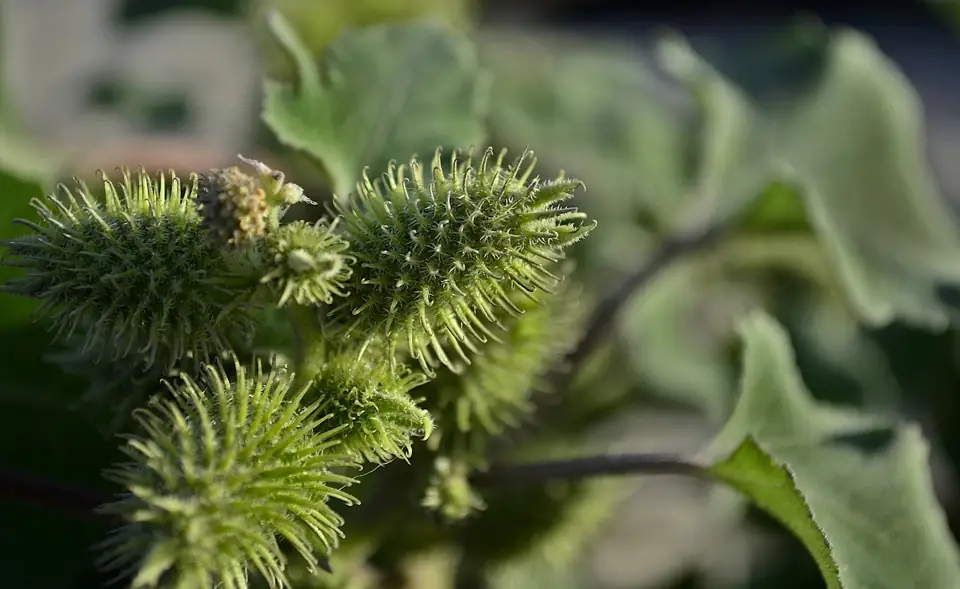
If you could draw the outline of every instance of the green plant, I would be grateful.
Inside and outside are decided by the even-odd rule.
[[[948,290],[960,286],[960,231],[938,199],[920,151],[919,106],[896,71],[865,38],[848,30],[824,35],[828,62],[812,92],[786,110],[765,110],[678,39],[663,43],[662,64],[690,90],[693,116],[655,99],[636,69],[582,50],[558,66],[562,51],[517,66],[515,47],[499,58],[497,41],[485,44],[480,58],[465,35],[427,21],[375,25],[347,32],[332,43],[320,68],[285,18],[273,13],[268,26],[296,65],[296,82],[265,81],[263,119],[281,142],[314,158],[333,193],[310,197],[284,173],[255,160],[184,177],[128,170],[94,190],[81,181],[32,200],[33,214],[6,242],[4,293],[32,299],[59,350],[49,357],[86,383],[85,401],[127,435],[107,479],[122,494],[96,511],[116,529],[100,545],[100,565],[134,587],[363,587],[411,581],[410,561],[432,551],[459,547],[453,579],[458,587],[484,586],[506,577],[520,557],[567,566],[617,505],[618,487],[594,476],[676,474],[710,479],[735,489],[801,541],[829,589],[953,589],[960,584],[960,557],[933,489],[926,441],[917,426],[870,404],[828,403],[809,392],[784,301],[828,315],[841,344],[816,331],[821,348],[863,350],[844,325],[885,326],[898,319],[925,329],[947,329],[957,317]],[[588,430],[633,401],[616,383],[626,364],[659,396],[683,396],[719,426],[716,438],[696,455],[584,453]],[[736,301],[718,324],[684,322],[690,307],[728,295]],[[639,251],[650,255],[612,288],[606,286]],[[526,143],[542,143],[547,156],[537,163]],[[846,167],[835,163],[852,153],[860,158]],[[791,299],[776,289],[791,284]]]

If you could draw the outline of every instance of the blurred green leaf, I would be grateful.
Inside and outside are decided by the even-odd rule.
[[[937,293],[960,286],[960,230],[937,187],[925,155],[921,104],[907,80],[869,38],[847,29],[833,32],[826,50],[827,64],[813,90],[789,108],[762,112],[746,95],[675,37],[660,45],[661,65],[687,88],[696,105],[691,119],[679,100],[667,98],[639,60],[622,51],[586,49],[573,41],[559,51],[519,43],[490,44],[485,55],[498,75],[491,121],[496,136],[510,144],[539,142],[543,159],[571,162],[570,172],[586,180],[589,195],[584,208],[595,207],[607,227],[636,222],[640,212],[649,213],[660,230],[718,221],[737,212],[746,215],[739,232],[812,231],[826,254],[825,260],[860,319],[875,327],[897,320],[940,329],[947,324],[950,310]],[[612,230],[622,243],[628,232]],[[625,245],[613,250],[622,261]],[[604,248],[602,236],[590,247]]]
[[[833,35],[820,86],[791,109],[770,113],[753,109],[742,94],[722,88],[730,85],[681,41],[669,40],[661,53],[670,71],[701,95],[703,145],[708,156],[700,158],[703,198],[720,199],[719,211],[740,211],[743,216],[723,244],[699,258],[705,272],[723,276],[723,280],[744,283],[768,281],[786,272],[818,290],[816,305],[797,312],[830,313],[834,320],[813,325],[809,318],[801,320],[811,352],[863,385],[885,383],[885,393],[870,394],[869,402],[888,402],[894,389],[883,363],[866,359],[878,357],[874,344],[857,332],[856,320],[876,328],[897,320],[927,328],[944,328],[952,310],[937,296],[939,290],[960,284],[960,230],[936,187],[924,154],[920,104],[906,80],[870,41],[856,33],[844,30]],[[726,383],[728,338],[704,338],[711,329],[696,319],[703,309],[717,307],[712,290],[689,280],[685,285],[656,284],[624,314],[621,331],[631,350],[634,365],[656,388],[697,404],[713,415],[733,389]],[[767,186],[750,197],[757,178],[767,178]],[[746,174],[740,186],[723,180]]]
[[[745,94],[692,52],[680,38],[668,38],[659,46],[659,57],[662,66],[675,77],[683,82],[698,102],[697,124],[691,137],[694,153],[694,170],[685,195],[650,195],[654,198],[683,198],[689,202],[685,210],[680,211],[683,217],[673,222],[680,225],[717,223],[741,211],[761,194],[770,181],[774,165],[775,146],[763,120]]]
[[[734,326],[738,316],[761,301],[762,291],[748,283],[725,277],[699,258],[677,262],[629,303],[624,310],[620,327],[626,355],[641,381],[655,393],[686,403],[702,411],[713,423],[721,422],[729,414],[735,375],[731,360],[735,336]]]
[[[655,79],[632,49],[601,40],[587,40],[565,35],[528,34],[498,31],[481,38],[481,62],[495,74],[489,123],[495,140],[512,148],[530,147],[537,152],[541,166],[552,172],[562,168],[588,185],[583,206],[605,226],[635,222],[635,215],[651,216],[656,223],[669,216],[679,203],[670,199],[685,190],[688,171],[686,133],[689,126],[690,102]]]
[[[465,28],[471,24],[474,11],[473,0],[326,0],[319,2],[312,0],[250,0],[250,15],[260,24],[266,14],[275,9],[286,17],[312,55],[319,56],[344,30],[420,18],[431,17],[453,26]],[[267,58],[276,58],[280,49],[270,44]]]
[[[869,38],[850,30],[836,33],[830,49],[830,63],[820,87],[796,113],[779,121],[775,131],[793,182],[800,187],[807,214],[859,316],[870,325],[881,326],[898,319],[931,328],[945,328],[950,312],[937,296],[938,287],[960,285],[960,226],[940,193],[926,157],[921,102],[906,78]]]
[[[915,425],[893,424],[849,410],[813,401],[796,368],[788,335],[773,318],[758,312],[741,323],[744,345],[741,393],[731,417],[709,449],[711,474],[740,490],[797,536],[815,559],[829,589],[901,589],[908,587],[951,589],[960,585],[960,558],[941,509],[934,494],[928,464],[928,446]]]
[[[488,81],[478,67],[473,48],[466,37],[430,20],[374,26],[345,33],[329,46],[321,72],[315,65],[309,52],[287,21],[276,12],[270,18],[271,31],[296,62],[298,77],[297,87],[272,80],[266,80],[263,119],[283,144],[308,152],[320,162],[335,193],[342,198],[352,191],[364,168],[369,166],[372,179],[386,171],[390,159],[406,162],[413,155],[429,159],[437,147],[456,148],[481,147]]]
[[[749,124],[755,127],[765,118],[766,133],[772,140],[764,144],[774,153],[740,161],[736,169],[752,175],[756,169],[767,170],[768,178],[794,185],[807,223],[812,228],[840,285],[861,320],[874,327],[898,320],[933,328],[945,328],[951,310],[938,297],[938,289],[960,284],[960,226],[940,194],[925,155],[921,103],[907,80],[867,37],[846,30],[835,33],[829,49],[829,63],[818,88],[792,111],[774,117],[756,113]],[[671,68],[689,80],[697,62],[700,71],[710,70],[683,43],[669,43],[670,61],[683,63],[685,68]],[[767,208],[774,197],[780,211],[800,212],[787,191],[767,195]],[[734,194],[722,193],[723,197],[744,202]],[[757,216],[748,219],[756,228]]]

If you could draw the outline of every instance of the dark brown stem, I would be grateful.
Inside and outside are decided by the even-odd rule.
[[[480,487],[540,484],[555,480],[574,480],[599,476],[632,475],[671,475],[704,476],[705,472],[703,467],[693,462],[674,455],[656,454],[613,454],[553,461],[494,465],[487,470],[475,473],[472,478],[472,482]]]
[[[715,243],[724,232],[725,224],[712,226],[702,231],[669,239],[642,265],[634,272],[623,279],[619,285],[607,294],[594,311],[586,331],[576,348],[567,355],[564,364],[567,372],[572,373],[598,348],[610,331],[619,312],[634,292],[646,284],[674,261],[686,254],[700,250]]]
[[[110,497],[105,494],[99,494],[91,491],[42,480],[15,473],[0,471],[0,500],[7,500],[20,502],[57,510],[79,516],[91,518],[97,517],[96,508],[110,501]]]

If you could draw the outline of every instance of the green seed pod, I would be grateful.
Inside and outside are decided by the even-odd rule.
[[[301,403],[305,389],[294,395],[289,389],[290,380],[281,371],[264,375],[259,365],[252,374],[238,364],[236,378],[231,382],[222,369],[207,368],[205,378],[198,383],[185,376],[185,386],[171,389],[172,400],[154,400],[149,407],[135,412],[144,433],[130,438],[123,450],[132,460],[107,474],[129,491],[129,496],[103,508],[105,513],[121,516],[126,522],[103,546],[101,565],[122,574],[134,574],[133,587],[247,587],[248,566],[253,565],[272,587],[291,586],[284,574],[286,558],[276,536],[284,537],[314,571],[318,565],[316,550],[329,551],[337,544],[343,520],[328,503],[333,498],[352,505],[356,499],[339,489],[356,481],[331,471],[354,463],[337,451],[337,429],[331,429],[314,405],[305,408]]]
[[[425,439],[430,436],[433,426],[431,415],[419,406],[407,393],[424,382],[423,375],[407,371],[402,367],[395,371],[384,361],[377,362],[367,358],[359,358],[355,352],[339,352],[327,359],[312,382],[308,398],[320,402],[320,412],[330,415],[330,427],[343,428],[337,438],[343,446],[338,449],[368,462],[381,463],[396,458],[406,459],[412,454],[412,436],[420,435]]]
[[[141,169],[133,175],[124,169],[122,182],[118,186],[102,174],[105,195],[101,203],[81,181],[73,189],[62,185],[60,193],[32,201],[40,216],[39,223],[17,220],[33,232],[7,242],[10,256],[3,263],[25,269],[25,274],[1,286],[4,291],[40,299],[38,314],[51,320],[57,339],[66,339],[79,330],[85,338],[80,351],[98,350],[116,359],[136,352],[143,357],[147,368],[161,359],[173,364],[188,354],[199,359],[209,358],[214,351],[228,349],[231,339],[247,337],[252,329],[247,299],[257,286],[258,271],[247,256],[217,246],[208,239],[193,198],[195,186],[186,186],[172,173],[152,178]]]
[[[449,171],[444,173],[439,150],[434,157],[428,182],[421,163],[412,159],[408,166],[393,167],[375,183],[364,177],[353,200],[335,205],[345,218],[344,231],[357,262],[348,285],[352,295],[331,312],[348,334],[356,332],[367,338],[382,336],[394,351],[398,341],[405,341],[409,352],[429,374],[437,364],[454,366],[442,342],[446,342],[462,362],[470,363],[465,348],[475,351],[475,344],[496,337],[487,324],[498,322],[498,311],[521,312],[506,293],[516,288],[534,297],[538,291],[548,291],[557,279],[546,267],[564,257],[564,249],[588,234],[595,225],[574,208],[561,206],[582,183],[562,177],[546,183],[531,177],[534,161],[527,151],[511,166],[503,167],[504,152],[497,157],[489,148],[479,162],[451,157]]]
[[[335,296],[344,296],[343,285],[351,275],[350,258],[344,254],[349,244],[334,232],[336,221],[330,225],[323,221],[312,224],[301,221],[296,221],[279,227],[264,240],[264,255],[267,272],[261,280],[278,298],[277,307],[282,307],[291,301],[301,305],[314,306],[331,303]]]
[[[440,456],[435,459],[434,470],[422,502],[423,507],[429,510],[438,512],[445,520],[452,521],[461,520],[482,509],[486,506],[481,498],[472,488],[468,479],[469,467],[465,462],[457,461],[445,456]]]
[[[497,340],[491,340],[481,346],[471,365],[457,371],[442,369],[435,379],[425,385],[423,395],[438,409],[440,429],[444,432],[455,429],[463,434],[478,427],[490,434],[499,434],[505,428],[518,426],[522,417],[532,411],[531,395],[542,387],[542,377],[555,367],[580,336],[582,320],[586,306],[581,303],[582,289],[568,277],[559,285],[555,294],[542,297],[542,304],[536,304],[525,297],[514,295],[515,304],[525,312],[505,321],[506,333]]]

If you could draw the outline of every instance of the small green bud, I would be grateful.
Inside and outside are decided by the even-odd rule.
[[[439,150],[435,155],[428,180],[424,175],[424,165],[413,159],[408,166],[392,167],[376,184],[364,177],[353,200],[335,204],[344,217],[344,232],[356,261],[348,286],[352,295],[330,313],[348,333],[358,332],[368,338],[383,337],[393,351],[401,341],[429,374],[438,363],[453,368],[454,364],[444,347],[448,346],[463,363],[470,363],[464,348],[476,351],[476,343],[497,338],[487,325],[499,325],[498,310],[516,314],[522,312],[507,294],[517,289],[535,299],[537,291],[549,291],[558,279],[546,268],[564,257],[564,250],[589,233],[595,224],[574,208],[561,206],[582,183],[564,178],[543,182],[531,176],[534,163],[527,151],[511,166],[503,167],[504,152],[496,158],[489,148],[479,162],[451,157],[450,172],[444,172]]]
[[[119,186],[102,174],[105,195],[101,202],[79,181],[74,189],[61,185],[59,193],[32,202],[41,219],[36,223],[17,219],[33,231],[6,243],[10,247],[4,264],[24,268],[25,274],[1,286],[4,291],[40,299],[38,314],[51,320],[57,340],[65,340],[76,332],[83,335],[82,353],[95,349],[116,359],[137,353],[149,368],[159,359],[171,365],[189,354],[198,359],[209,358],[214,351],[230,348],[229,341],[249,336],[254,326],[249,313],[249,297],[257,286],[257,274],[247,257],[217,246],[208,239],[194,201],[195,185],[187,187],[172,173],[152,178],[140,169],[133,176],[125,169]]]
[[[297,304],[315,306],[333,301],[334,296],[344,296],[343,286],[350,276],[349,257],[344,254],[349,244],[334,232],[335,224],[329,225],[322,221],[312,224],[301,221],[296,221],[280,227],[271,233],[264,242],[264,255],[267,272],[261,280],[278,296],[278,306],[282,307],[292,300]]]
[[[330,427],[343,428],[337,437],[343,447],[338,448],[368,462],[381,463],[394,458],[408,459],[412,451],[412,438],[416,436],[429,437],[434,426],[430,413],[419,407],[408,391],[424,382],[423,375],[407,371],[402,367],[397,371],[392,370],[387,363],[360,358],[356,353],[339,352],[328,358],[312,382],[308,398],[320,402],[320,411],[330,415]]]
[[[271,587],[290,586],[284,572],[287,558],[276,537],[284,538],[315,571],[318,563],[316,550],[328,551],[338,543],[342,519],[327,502],[333,498],[352,505],[356,500],[340,489],[356,481],[332,471],[355,463],[337,452],[336,431],[314,406],[301,406],[304,390],[297,394],[289,390],[290,378],[278,370],[264,376],[259,364],[253,373],[238,364],[233,382],[222,369],[207,368],[205,378],[197,382],[184,375],[184,386],[171,387],[172,400],[153,400],[149,406],[134,413],[144,432],[130,438],[123,450],[132,461],[107,474],[130,492],[128,496],[102,509],[105,513],[117,515],[127,522],[105,543],[101,566],[134,577],[132,587],[188,587],[193,588],[246,587],[249,563],[253,563]]]
[[[468,480],[469,470],[467,463],[452,460],[448,457],[440,456],[435,460],[433,473],[421,505],[429,510],[438,512],[448,521],[462,520],[478,510],[482,510],[485,506],[483,500],[472,488]]]
[[[258,176],[260,183],[264,190],[268,201],[272,206],[287,206],[303,202],[313,205],[317,204],[304,195],[303,188],[296,184],[285,182],[285,174],[281,171],[272,169],[262,162],[238,155],[240,160],[254,168]]]

